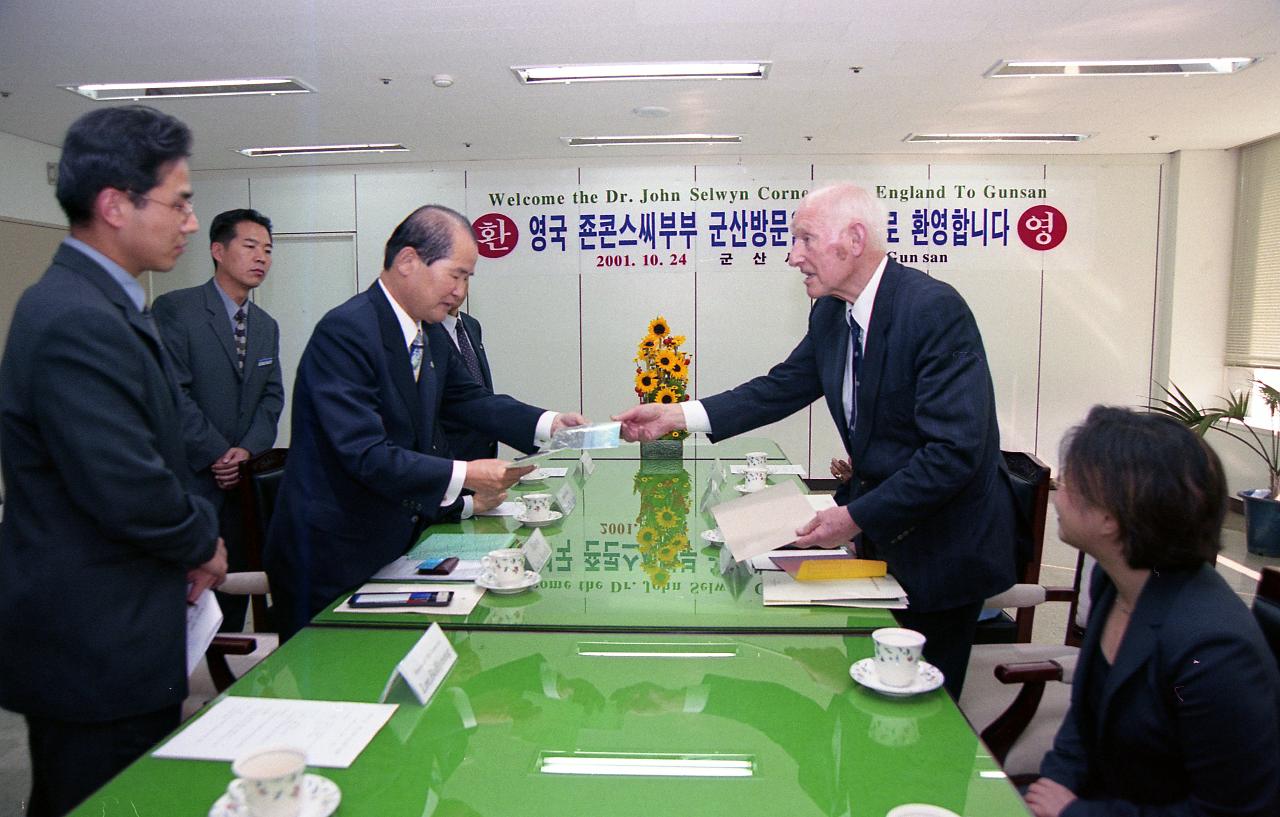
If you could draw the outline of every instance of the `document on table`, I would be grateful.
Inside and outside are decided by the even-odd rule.
[[[298,746],[306,750],[307,765],[331,768],[348,768],[395,711],[397,704],[383,704],[241,697],[226,697],[152,754],[159,758],[231,761],[253,748],[278,745]]]
[[[906,593],[896,579],[890,575],[875,578],[846,579],[815,582],[799,582],[784,572],[775,571],[762,573],[763,602],[767,606],[803,605],[866,606],[899,609],[906,608]]]
[[[713,506],[712,512],[723,535],[727,546],[735,559],[740,562],[792,543],[796,537],[795,531],[813,519],[815,512],[799,487],[791,481]]]
[[[443,607],[408,606],[398,607],[355,608],[350,606],[349,599],[335,608],[333,612],[363,614],[410,613],[450,616],[466,616],[472,612],[485,591],[473,584],[461,583],[451,584],[437,581],[433,583],[415,583],[403,584],[372,582],[361,586],[355,593],[376,593],[449,592],[453,593],[450,603]]]
[[[371,577],[370,581],[423,582],[472,582],[482,574],[483,568],[479,560],[460,559],[452,571],[443,575],[418,573],[418,567],[424,559],[409,555],[399,558],[387,564]]]
[[[513,517],[522,512],[524,508],[523,504],[515,501],[505,501],[489,510],[475,513],[474,516],[481,517],[485,516],[492,517]]]
[[[773,561],[774,557],[783,557],[803,555],[809,558],[849,558],[849,553],[845,548],[823,549],[777,549],[752,557],[749,561],[751,567],[757,571],[780,571],[784,569]]]
[[[200,663],[223,621],[223,615],[214,593],[207,589],[200,596],[194,605],[189,605],[187,609],[187,672],[189,677]]]

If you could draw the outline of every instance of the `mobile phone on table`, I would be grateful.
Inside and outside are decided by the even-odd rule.
[[[454,595],[452,591],[422,591],[418,592],[369,592],[355,593],[348,602],[352,608],[407,607],[443,607],[449,605]]]
[[[453,571],[458,564],[459,558],[455,557],[439,557],[429,558],[419,563],[416,569],[417,573],[423,575],[447,575]]]

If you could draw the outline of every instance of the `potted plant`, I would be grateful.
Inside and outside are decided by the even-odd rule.
[[[1276,422],[1280,409],[1280,390],[1254,379],[1253,384],[1268,408],[1271,420],[1269,434],[1245,423],[1253,389],[1236,393],[1221,399],[1223,405],[1216,407],[1198,407],[1183,391],[1173,384],[1168,388],[1160,387],[1167,397],[1153,399],[1149,407],[1153,411],[1176,419],[1203,436],[1211,427],[1240,441],[1264,461],[1269,477],[1269,489],[1244,491],[1238,493],[1244,504],[1247,546],[1250,553],[1268,556],[1280,556],[1280,425]]]

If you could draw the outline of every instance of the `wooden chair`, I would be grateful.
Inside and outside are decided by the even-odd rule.
[[[275,448],[251,458],[240,465],[241,480],[237,492],[241,506],[247,571],[228,575],[226,583],[219,588],[222,592],[250,596],[251,635],[218,634],[206,652],[208,668],[215,689],[220,692],[229,687],[236,677],[227,661],[228,656],[266,655],[278,645],[267,604],[269,589],[266,574],[262,570],[262,555],[270,520],[287,456],[287,449]]]

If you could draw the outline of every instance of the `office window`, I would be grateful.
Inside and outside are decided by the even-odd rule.
[[[1241,158],[1227,343],[1227,366],[1280,369],[1280,136],[1243,148]]]

